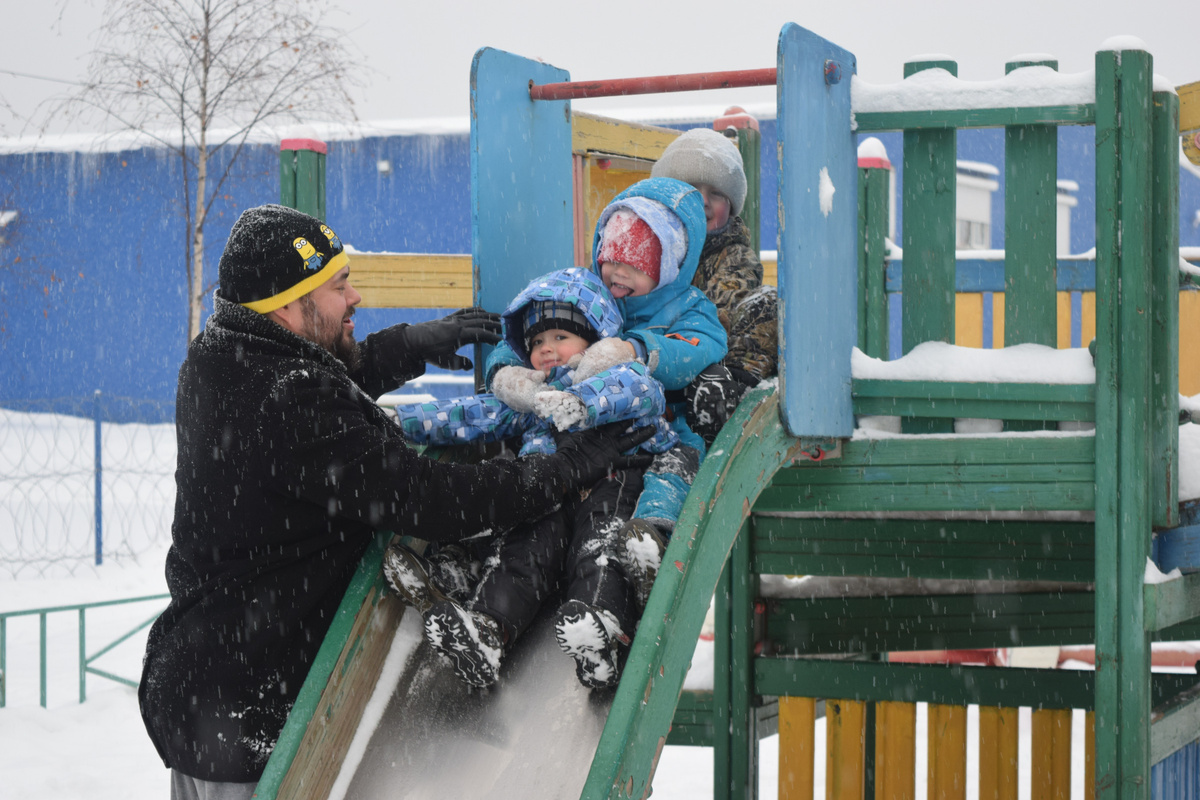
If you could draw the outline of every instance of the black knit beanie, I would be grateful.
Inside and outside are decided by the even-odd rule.
[[[318,219],[285,206],[271,204],[248,209],[241,214],[232,229],[218,267],[219,286],[218,294],[223,298],[264,314],[290,303],[327,282],[349,262],[342,243],[332,230]]]
[[[533,337],[542,332],[553,329],[563,330],[581,337],[590,343],[596,342],[600,337],[584,313],[573,304],[561,301],[539,301],[530,303],[523,311],[524,337],[527,353],[530,348],[529,344]]]

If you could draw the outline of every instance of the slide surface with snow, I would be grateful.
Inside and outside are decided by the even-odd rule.
[[[578,797],[582,791],[613,697],[613,691],[589,691],[576,680],[573,660],[558,647],[553,630],[553,609],[546,610],[517,642],[502,667],[499,684],[488,690],[472,689],[458,680],[449,664],[433,652],[422,637],[392,689],[391,696],[360,758],[344,796],[360,800],[379,798],[443,798]],[[418,617],[409,609],[401,625],[412,639],[417,637]]]

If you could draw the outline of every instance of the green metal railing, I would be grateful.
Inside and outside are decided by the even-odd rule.
[[[148,626],[158,617],[157,613],[107,645],[89,656],[86,652],[86,612],[91,609],[168,599],[170,594],[157,594],[124,599],[5,612],[0,612],[0,708],[5,707],[8,681],[7,660],[7,623],[10,618],[38,615],[39,619],[39,660],[40,704],[44,709],[47,705],[47,618],[52,613],[76,611],[79,616],[79,703],[86,702],[86,675],[90,673],[135,688],[138,684],[137,680],[122,677],[91,666],[93,662]]]

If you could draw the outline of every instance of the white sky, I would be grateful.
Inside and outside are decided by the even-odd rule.
[[[467,116],[470,61],[477,48],[491,46],[568,69],[576,80],[773,67],[779,30],[788,21],[799,23],[856,54],[861,77],[875,84],[899,81],[904,61],[921,54],[945,54],[958,61],[960,78],[986,81],[1001,77],[1005,61],[1020,54],[1043,53],[1058,57],[1063,73],[1090,70],[1095,50],[1110,36],[1138,36],[1155,57],[1155,70],[1176,85],[1200,80],[1195,30],[1186,0],[1009,0],[1003,4],[978,0],[926,0],[921,4],[879,0],[844,0],[840,3],[793,0],[756,0],[748,3],[666,0],[583,4],[546,0],[475,0],[468,2],[411,0],[334,0],[328,23],[345,31],[369,69],[357,109],[361,121]],[[0,51],[0,99],[0,135],[17,135],[41,101],[69,86],[10,73],[14,72],[68,81],[82,79],[102,6],[101,0],[24,1],[7,3],[5,45]],[[773,87],[584,102],[578,107],[593,110],[655,106],[712,105],[718,113],[726,104],[772,102]]]

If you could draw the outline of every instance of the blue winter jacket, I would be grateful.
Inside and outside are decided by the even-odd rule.
[[[479,441],[495,441],[523,434],[521,454],[554,452],[555,443],[550,431],[551,422],[530,413],[516,412],[490,393],[456,398],[448,401],[398,406],[396,412],[407,439],[416,443],[439,445],[451,445]],[[573,370],[556,366],[547,378],[547,387],[565,391],[582,400],[588,417],[580,427],[589,428],[612,421],[632,420],[635,427],[654,426],[658,432],[640,448],[651,453],[661,453],[680,441],[661,416],[667,408],[661,384],[651,376],[645,364],[634,362],[619,365],[575,384]],[[568,302],[580,311],[600,338],[615,336],[620,331],[623,319],[614,299],[596,273],[577,267],[553,272],[532,281],[510,304],[502,315],[506,348],[528,363],[525,341],[525,311],[530,303],[546,301]]]
[[[654,376],[668,390],[684,389],[707,365],[720,361],[726,353],[726,331],[718,319],[716,307],[701,290],[691,285],[698,266],[706,235],[706,222],[700,192],[690,185],[670,178],[651,178],[634,184],[616,197],[602,212],[594,234],[593,253],[598,255],[604,226],[611,214],[619,208],[629,208],[645,220],[663,244],[663,268],[659,285],[645,296],[616,299],[624,319],[619,335],[643,345]],[[521,362],[508,344],[500,344],[488,358],[486,372],[489,381],[497,368]],[[592,269],[599,276],[601,267],[593,254]],[[684,254],[676,269],[674,261],[681,250]]]

